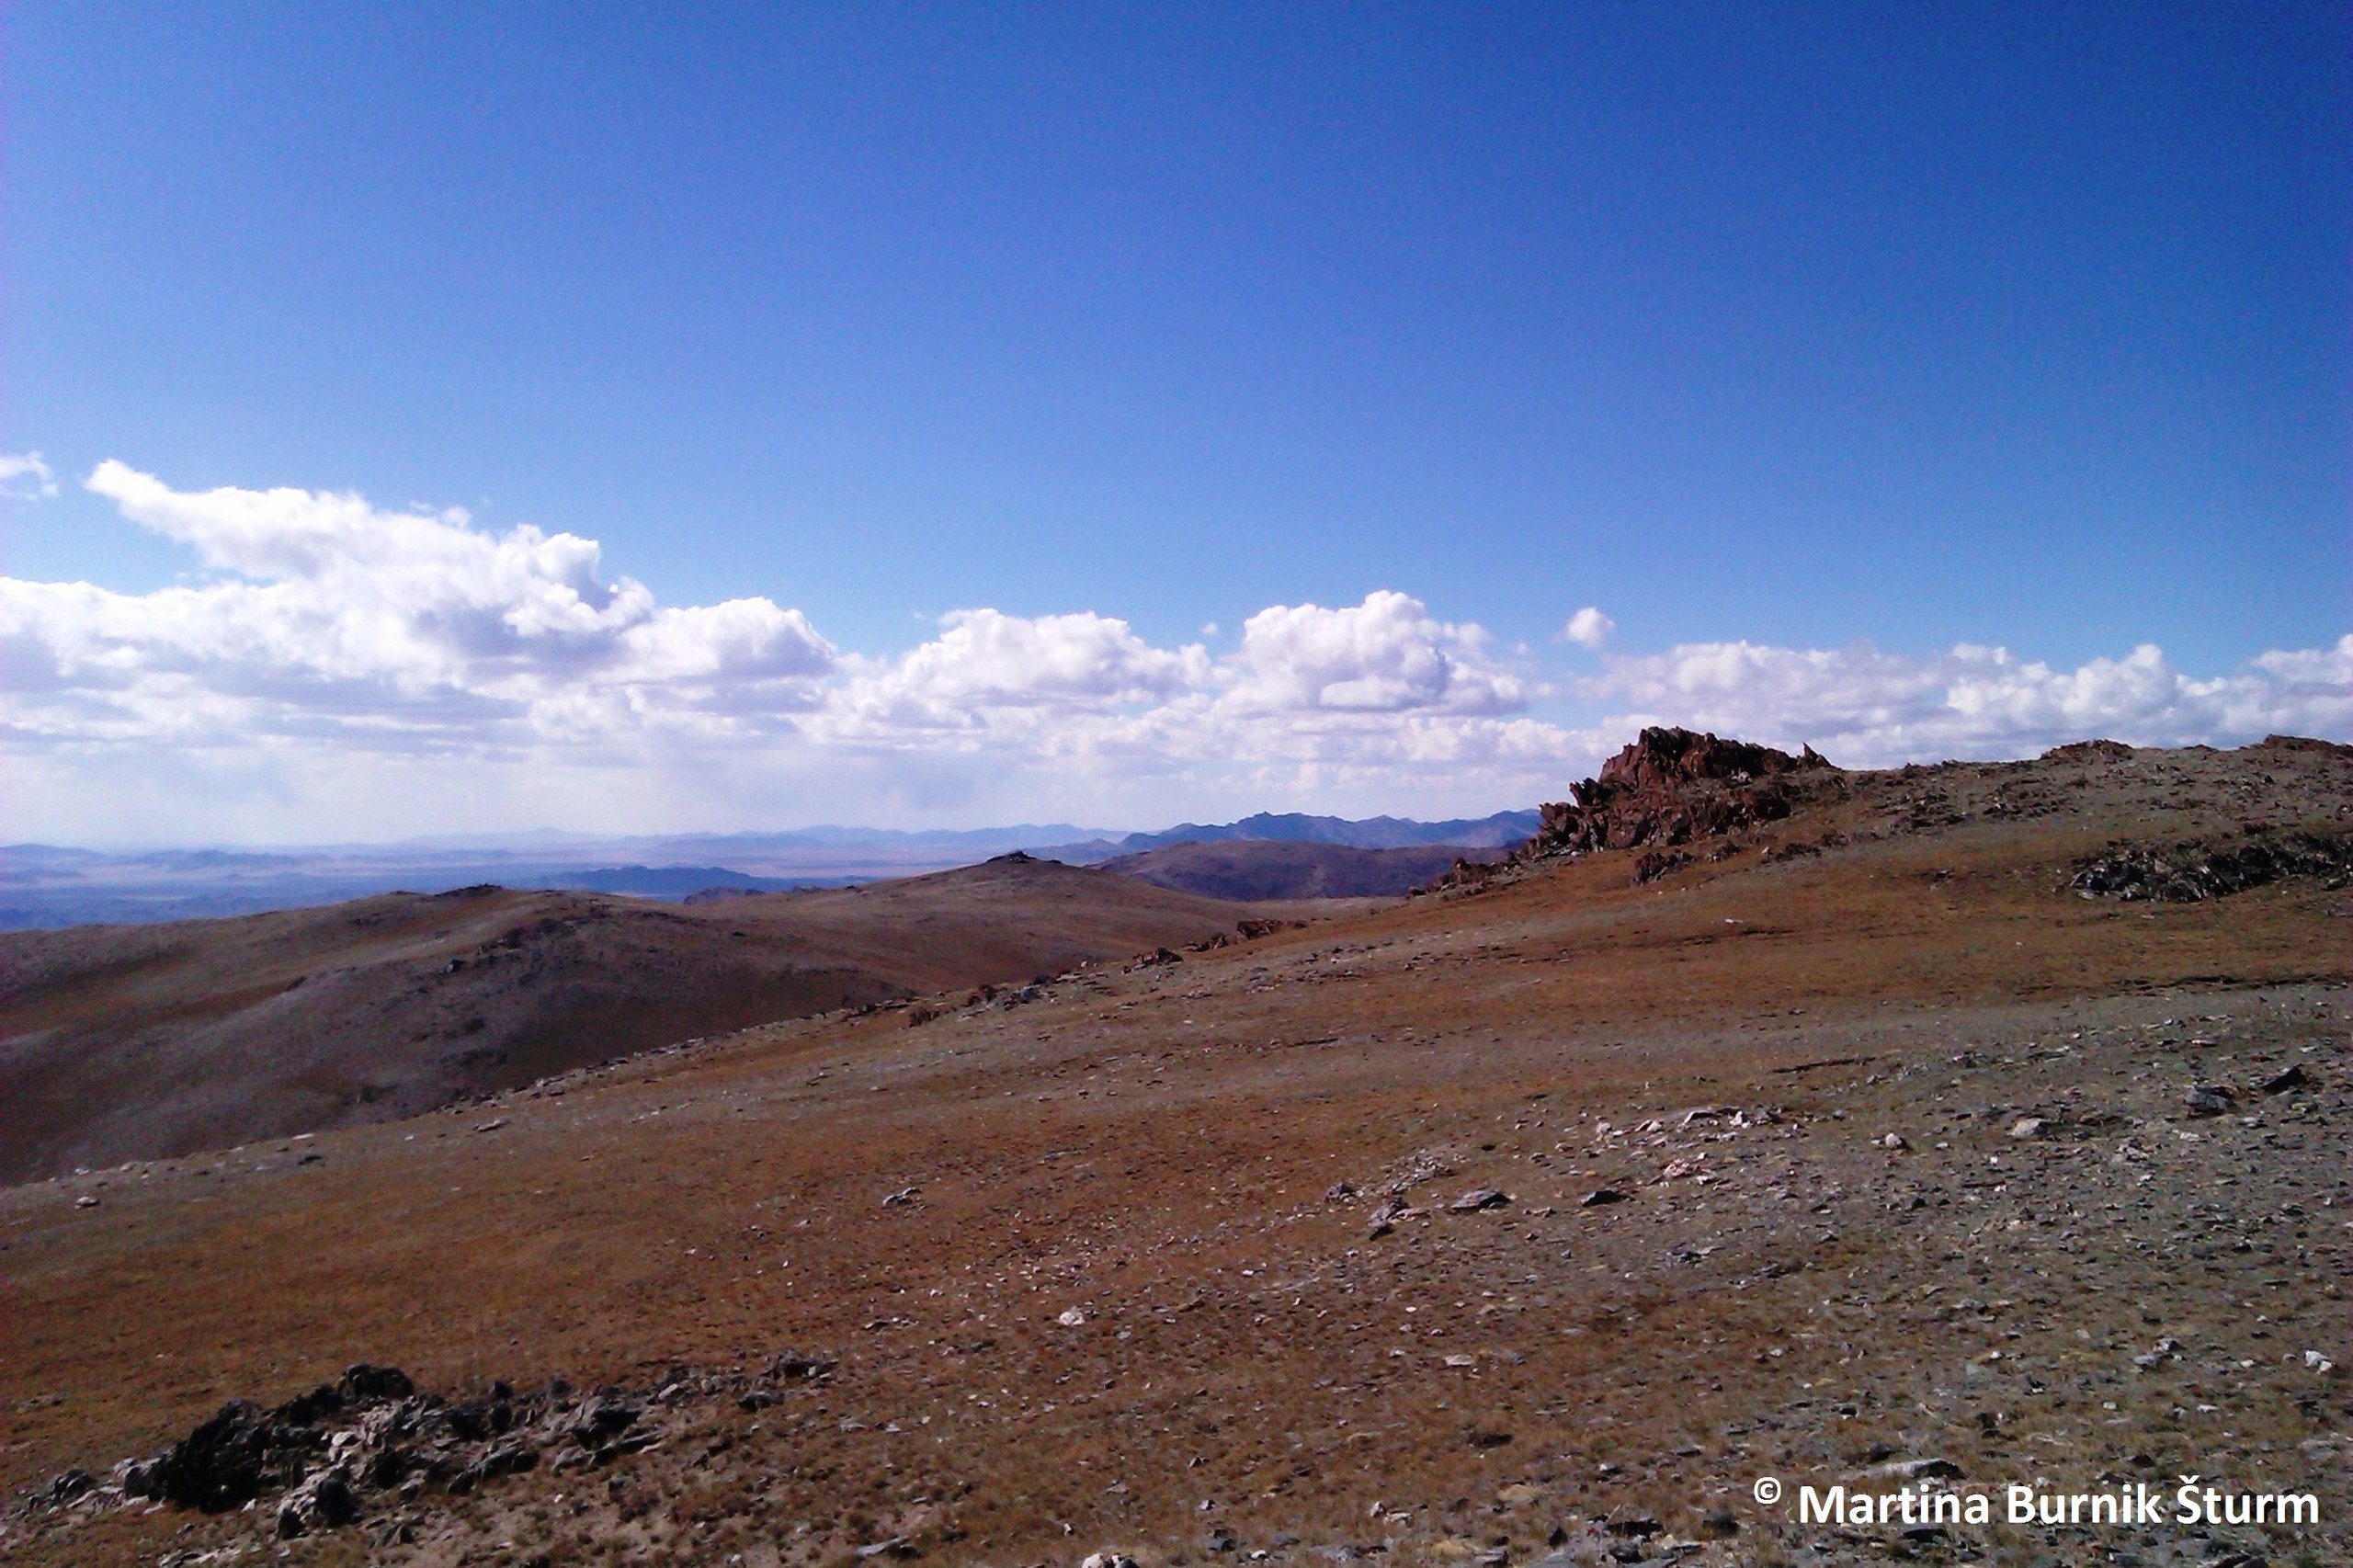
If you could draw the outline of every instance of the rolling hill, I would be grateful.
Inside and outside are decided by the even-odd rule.
[[[962,869],[848,889],[751,895],[689,908],[575,893],[473,887],[438,894],[392,893],[332,906],[212,920],[0,933],[0,1180],[404,1116],[655,1045],[778,1019],[1052,973],[1228,932],[1248,911],[1118,876],[1014,855]]]

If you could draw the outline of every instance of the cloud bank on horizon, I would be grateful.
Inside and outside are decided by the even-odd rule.
[[[626,575],[604,582],[596,541],[525,526],[493,535],[459,511],[386,511],[355,494],[224,488],[192,494],[111,460],[83,482],[129,519],[192,551],[205,572],[150,594],[0,577],[0,735],[17,787],[2,797],[12,837],[295,839],[553,825],[649,830],[849,820],[881,825],[1061,815],[1097,824],[1271,806],[1443,815],[1555,797],[1644,722],[1682,723],[1791,747],[1807,742],[1848,766],[2022,755],[2092,735],[2153,744],[2235,744],[2277,732],[2353,738],[2353,633],[2325,648],[2269,650],[2232,672],[2200,677],[2175,669],[2154,642],[2063,671],[1998,648],[1963,644],[1933,655],[1697,642],[1646,653],[1599,653],[1615,624],[1595,605],[1567,618],[1562,638],[1598,654],[1598,670],[1547,672],[1470,622],[1446,622],[1404,591],[1375,591],[1355,606],[1271,605],[1247,617],[1232,651],[1152,645],[1124,620],[1091,611],[1026,617],[974,607],[941,617],[936,636],[896,656],[838,650],[802,612],[758,596],[674,608]],[[0,455],[0,483],[54,491],[45,464]]]

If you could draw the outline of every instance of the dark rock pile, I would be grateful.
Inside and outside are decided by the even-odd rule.
[[[1686,729],[1645,728],[1635,741],[1604,764],[1597,777],[1572,787],[1572,801],[1544,803],[1539,831],[1525,848],[1529,857],[1587,852],[1603,848],[1666,847],[1786,817],[1819,785],[1842,777],[1840,771],[1808,746],[1798,756]]]
[[[462,1496],[500,1477],[548,1465],[552,1470],[603,1466],[660,1442],[663,1408],[726,1398],[751,1411],[777,1403],[776,1384],[825,1377],[835,1365],[828,1359],[786,1349],[759,1372],[672,1369],[649,1389],[606,1386],[582,1395],[560,1379],[530,1393],[496,1381],[478,1397],[454,1400],[420,1392],[398,1369],[355,1364],[339,1380],[267,1408],[249,1400],[233,1400],[160,1455],[119,1461],[103,1483],[81,1470],[69,1471],[24,1498],[23,1508],[33,1514],[154,1501],[213,1514],[273,1502],[277,1534],[290,1539],[393,1511],[383,1533],[387,1543],[404,1531],[396,1509],[429,1491]]]
[[[1808,746],[1798,755],[1677,728],[1650,727],[1603,766],[1598,776],[1571,786],[1572,801],[1540,805],[1539,831],[1499,863],[1457,858],[1450,869],[1417,892],[1478,891],[1539,859],[1620,848],[1646,848],[1635,864],[1633,881],[1642,884],[1695,861],[1677,846],[1786,818],[1801,804],[1825,794],[1845,796],[1847,774]],[[1724,858],[1729,851],[1721,845],[1710,859]]]
[[[2257,837],[2219,847],[2211,843],[2186,842],[2164,848],[2112,844],[2104,851],[2075,861],[2067,886],[2083,897],[2183,903],[2225,896],[2290,877],[2312,877],[2329,889],[2342,888],[2353,872],[2353,838],[2297,834]]]

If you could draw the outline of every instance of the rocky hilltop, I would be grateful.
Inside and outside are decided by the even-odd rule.
[[[1845,773],[1807,745],[1799,755],[1678,728],[1651,727],[1603,765],[1598,775],[1571,787],[1572,801],[1542,804],[1539,829],[1524,848],[1532,856],[1683,844],[1688,841],[1785,818],[1802,801],[1839,791]]]

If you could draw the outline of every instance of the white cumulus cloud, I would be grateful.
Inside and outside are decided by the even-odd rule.
[[[1520,713],[1535,687],[1492,655],[1480,627],[1438,620],[1417,598],[1382,590],[1352,606],[1271,606],[1248,618],[1234,653],[1213,661],[1201,646],[1153,647],[1126,622],[1090,613],[1023,619],[983,608],[943,617],[941,634],[893,661],[857,661],[806,728],[821,740],[863,753],[988,757],[1009,777],[1045,767],[1063,788],[1083,780],[1108,790],[1145,779],[1190,779],[1197,787],[1250,791],[1245,798],[1308,801],[1433,785],[1473,799],[1511,798],[1560,770],[1563,758],[1594,754],[1593,742]]]
[[[53,473],[38,451],[16,454],[0,453],[0,495],[17,499],[31,499],[54,495],[59,490]]]
[[[1345,605],[1266,605],[1242,621],[1230,652],[1155,643],[1129,621],[1094,609],[1025,617],[982,606],[950,612],[903,653],[839,653],[800,611],[759,597],[667,606],[633,577],[606,575],[596,540],[527,526],[490,531],[459,510],[386,509],[357,494],[288,488],[187,491],[114,460],[85,482],[131,521],[185,546],[201,571],[150,594],[0,576],[0,751],[9,773],[12,836],[197,833],[190,812],[244,837],[593,824],[605,829],[775,824],[812,820],[1156,822],[1267,808],[1447,815],[1555,798],[1646,722],[1683,723],[1790,747],[1808,741],[1847,765],[2020,755],[2097,734],[2143,744],[2234,743],[2278,731],[2353,739],[2353,634],[2324,648],[2270,650],[2218,676],[2183,673],[2154,644],[2065,668],[1971,642],[1927,654],[1700,641],[1646,654],[1603,654],[1600,674],[1549,683],[1534,654],[1392,589]],[[1610,643],[1611,619],[1591,605],[1567,619],[1562,636],[1587,649]],[[0,483],[53,483],[28,453]]]
[[[1497,713],[1520,708],[1529,694],[1522,681],[1487,657],[1485,632],[1474,624],[1449,624],[1434,619],[1421,601],[1395,591],[1375,591],[1357,606],[1327,608],[1313,604],[1268,607],[1244,622],[1241,648],[1222,667],[1223,702],[1232,710],[1257,712],[1404,712]]]
[[[2141,744],[2232,744],[2281,732],[2338,737],[2353,733],[2353,634],[2325,649],[2268,652],[2230,675],[2200,679],[2177,670],[2155,644],[2142,644],[2121,658],[2096,657],[2068,670],[2021,658],[2003,648],[1963,643],[1936,656],[1910,657],[1859,645],[1834,650],[1785,648],[1738,642],[1684,644],[1657,654],[1619,660],[1589,689],[1635,709],[1622,722],[1649,717],[1788,744],[1810,741],[1837,760],[1868,766],[1943,758],[2022,756],[2066,741],[2102,736]]]
[[[1562,634],[1567,641],[1589,649],[1599,649],[1615,628],[1614,620],[1594,606],[1586,606],[1574,612],[1563,626]]]
[[[525,526],[494,535],[473,528],[465,514],[386,511],[358,496],[290,489],[181,492],[118,461],[102,462],[85,483],[132,520],[190,547],[213,573],[209,581],[130,596],[90,585],[0,578],[0,721],[15,731],[66,737],[261,733],[340,728],[353,739],[433,735],[460,744],[510,732],[564,734],[663,717],[755,721],[806,705],[812,682],[832,669],[835,654],[800,613],[755,597],[703,607],[663,608],[633,579],[600,584],[594,541]]]

